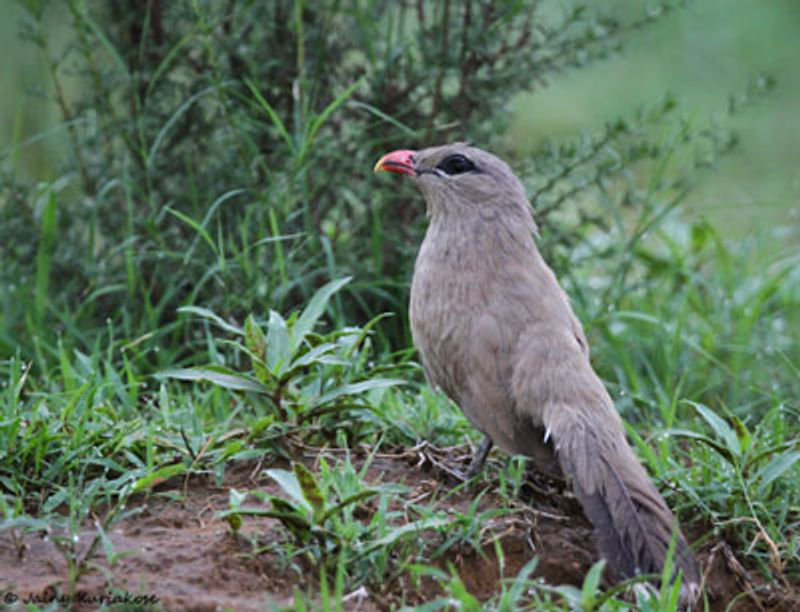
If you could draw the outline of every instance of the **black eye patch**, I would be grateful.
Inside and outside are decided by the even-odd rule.
[[[462,154],[453,154],[443,159],[436,167],[438,169],[449,175],[456,175],[476,170],[476,167],[474,163]]]

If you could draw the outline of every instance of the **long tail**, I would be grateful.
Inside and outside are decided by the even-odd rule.
[[[569,406],[551,406],[544,413],[552,416],[544,422],[552,437],[561,468],[572,484],[574,491],[596,531],[601,551],[613,571],[626,578],[642,573],[661,573],[673,532],[677,537],[674,559],[677,568],[683,571],[683,583],[687,586],[686,593],[696,593],[699,582],[698,570],[693,555],[672,514],[628,444],[616,415],[610,421],[604,418],[602,423],[588,422],[592,415],[586,415]]]

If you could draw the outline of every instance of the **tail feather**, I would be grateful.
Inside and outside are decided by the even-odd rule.
[[[573,410],[566,407],[556,412],[561,415],[558,429],[551,427],[560,465],[566,476],[571,480],[574,491],[595,529],[601,551],[611,568],[624,579],[642,573],[660,573],[662,569],[673,534],[676,530],[675,565],[683,572],[684,582],[697,584],[699,580],[697,568],[689,546],[678,528],[677,521],[628,445],[620,428],[591,426]],[[563,419],[568,414],[576,415],[574,419]]]

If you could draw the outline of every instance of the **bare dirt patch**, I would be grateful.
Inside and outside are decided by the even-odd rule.
[[[266,491],[280,495],[274,481],[262,475],[254,462],[232,466],[219,487],[211,477],[193,477],[187,482],[174,478],[149,495],[136,498],[128,504],[139,512],[116,523],[108,534],[115,553],[125,553],[110,566],[100,545],[90,560],[92,568],[79,579],[69,601],[73,609],[95,609],[108,596],[123,604],[155,602],[162,608],[200,611],[226,609],[246,611],[268,609],[268,605],[291,605],[295,588],[306,589],[319,575],[290,569],[265,545],[285,538],[283,525],[271,518],[245,516],[238,535],[215,513],[228,508],[229,488]],[[466,587],[482,601],[496,594],[501,577],[512,577],[536,554],[540,559],[535,574],[554,584],[580,584],[596,556],[593,531],[570,494],[535,483],[524,494],[528,509],[491,527],[491,534],[502,546],[502,569],[493,545],[487,544],[481,552],[464,545],[453,546],[435,564],[445,569],[449,562],[457,569]],[[70,594],[69,568],[66,558],[49,537],[31,534],[14,538],[9,531],[0,534],[0,592],[10,604],[14,597],[42,602]],[[767,584],[745,569],[723,541],[711,542],[698,555],[705,574],[712,610],[723,610],[735,599],[732,610],[742,612],[752,610],[788,611],[800,609],[800,599],[785,586]],[[415,497],[449,494],[440,505],[463,513],[475,499],[476,490],[462,490],[452,494],[452,483],[426,461],[421,466],[404,454],[377,457],[367,474],[370,481],[404,483]],[[431,579],[414,582],[400,579],[386,593],[357,592],[348,600],[347,609],[368,611],[392,609],[402,602],[409,604],[427,601],[442,594],[439,585]],[[493,492],[492,482],[480,502],[481,508],[501,507],[505,502]],[[97,531],[88,523],[76,546],[83,556]]]

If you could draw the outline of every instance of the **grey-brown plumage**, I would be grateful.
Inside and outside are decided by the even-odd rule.
[[[623,425],[605,388],[591,366],[584,331],[550,268],[543,260],[534,243],[535,226],[523,186],[504,162],[484,151],[461,143],[417,151],[396,151],[381,158],[375,169],[408,174],[424,193],[430,223],[416,261],[411,291],[410,314],[413,337],[430,383],[440,388],[457,403],[472,424],[508,453],[532,456],[540,469],[554,475],[565,474],[595,528],[602,553],[613,570],[623,577],[661,571],[676,520],[626,441]],[[691,592],[697,589],[698,574],[694,558],[683,536],[677,531],[676,562]]]

